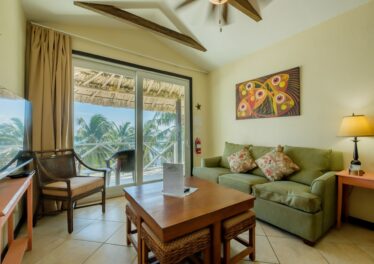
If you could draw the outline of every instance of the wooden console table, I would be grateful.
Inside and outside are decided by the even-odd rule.
[[[354,186],[364,188],[374,189],[374,173],[366,173],[362,176],[350,175],[348,171],[341,171],[336,174],[338,178],[338,187],[337,210],[337,228],[340,228],[341,224],[342,210],[344,214],[344,217],[348,217],[348,192],[344,190],[344,186]]]
[[[0,261],[3,264],[16,264],[21,263],[24,254],[26,250],[32,250],[32,218],[33,214],[32,201],[32,178],[34,174],[33,173],[27,177],[15,179],[5,178],[0,181],[0,255],[2,247],[1,242],[3,226],[8,222],[8,250],[2,262]],[[27,193],[27,225],[28,235],[14,240],[14,230],[13,211],[20,200],[25,193]]]

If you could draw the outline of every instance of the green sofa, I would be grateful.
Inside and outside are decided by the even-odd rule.
[[[245,146],[226,142],[223,156],[202,159],[201,166],[193,168],[193,176],[201,178],[254,195],[256,197],[254,209],[258,218],[262,220],[303,238],[305,242],[314,243],[334,225],[336,218],[336,179],[335,172],[343,169],[343,158],[342,153],[329,150],[299,147],[285,146],[284,152],[300,167],[299,171],[285,178],[281,181],[269,182],[259,168],[246,173],[232,173],[229,168],[227,157]],[[273,147],[253,146],[249,144],[253,156],[255,160],[275,148]]]

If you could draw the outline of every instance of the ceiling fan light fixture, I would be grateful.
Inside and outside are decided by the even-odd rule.
[[[228,0],[209,0],[212,4],[219,5],[220,5],[224,4],[228,2]]]

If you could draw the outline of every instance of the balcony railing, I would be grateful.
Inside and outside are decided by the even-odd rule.
[[[143,180],[148,181],[159,180],[163,178],[162,171],[162,166],[163,162],[178,163],[178,145],[176,141],[171,142],[158,142],[157,147],[151,142],[144,142],[143,147],[144,156],[143,157]],[[97,143],[75,143],[74,148],[81,158],[90,165],[97,168],[101,168],[105,167],[105,159],[107,159],[119,150],[135,149],[135,142],[99,142]],[[131,173],[127,174],[121,175],[120,184],[126,184],[133,183],[133,175]],[[109,187],[115,185],[114,179],[110,179]],[[87,171],[81,171],[82,174],[94,174],[94,173]]]

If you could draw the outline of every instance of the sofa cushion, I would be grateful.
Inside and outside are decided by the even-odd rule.
[[[256,197],[278,203],[283,204],[296,209],[309,213],[315,213],[321,210],[321,199],[316,195],[310,193],[310,187],[306,185],[295,182],[287,181],[277,181],[268,183],[260,184],[253,186],[253,193]]]
[[[218,178],[220,175],[230,173],[230,169],[219,167],[210,168],[206,167],[196,167],[194,168],[193,169],[193,176],[218,183]]]
[[[248,174],[225,174],[220,176],[219,175],[218,183],[222,185],[228,187],[247,193],[252,193],[252,186],[258,184],[267,183],[268,181],[265,177]]]
[[[320,176],[326,172],[330,170],[331,162],[330,163],[331,155],[331,150],[316,149],[312,148],[297,147],[285,146],[285,152],[300,168],[300,170],[286,179],[288,180],[304,184],[311,185],[312,181]]]
[[[283,151],[283,147],[278,146],[278,148],[273,150],[256,160],[257,165],[262,171],[266,177],[270,181],[274,181],[281,180],[285,176],[287,176],[300,169]]]
[[[252,156],[253,156],[256,161],[258,159],[275,148],[271,147],[257,146],[252,146],[251,149]],[[255,169],[251,171],[251,174],[259,176],[265,177],[264,173],[262,172],[260,168],[255,168]]]
[[[239,151],[232,154],[228,157],[230,168],[231,171],[237,173],[244,173],[250,170],[251,170],[257,166],[254,159],[253,158],[248,146],[245,147]]]
[[[225,142],[225,146],[223,154],[221,160],[220,166],[224,168],[228,168],[229,170],[230,166],[228,161],[228,157],[234,153],[239,151],[243,149],[243,148],[247,146],[247,147],[251,145],[234,144],[234,143]]]

